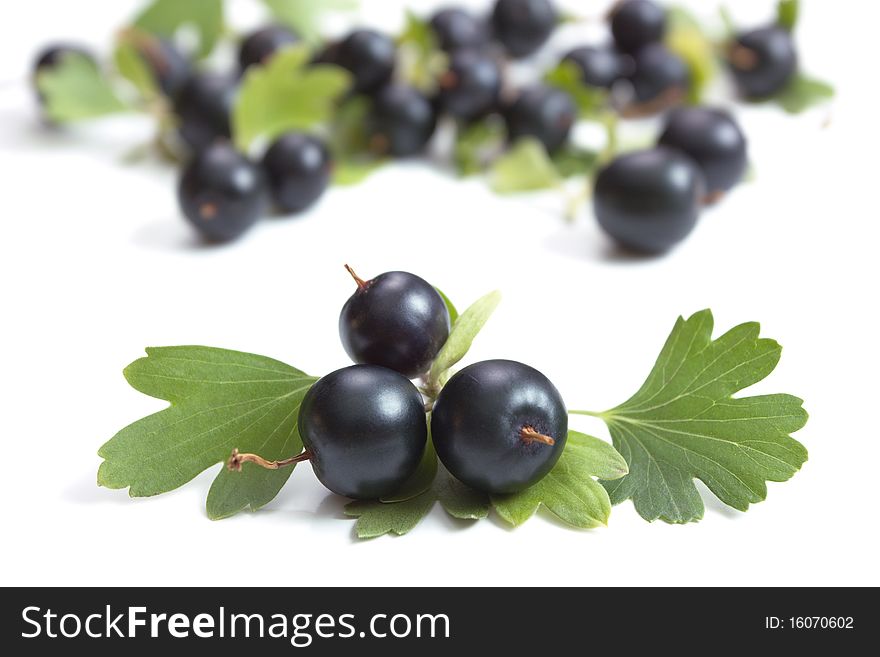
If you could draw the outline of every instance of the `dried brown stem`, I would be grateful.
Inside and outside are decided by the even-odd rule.
[[[308,449],[298,455],[286,459],[271,461],[265,459],[259,455],[247,453],[241,453],[236,447],[227,462],[227,469],[236,472],[240,472],[244,463],[250,462],[266,469],[275,470],[301,462],[308,460],[312,457],[312,453]]]
[[[359,277],[349,265],[345,264],[344,266],[347,271],[355,281],[357,285],[359,290],[364,290],[368,287],[368,283]]]

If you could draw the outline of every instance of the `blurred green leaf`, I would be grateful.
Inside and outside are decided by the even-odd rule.
[[[223,0],[153,0],[134,21],[135,27],[165,38],[173,38],[182,27],[190,27],[196,31],[199,37],[198,56],[204,57],[211,53],[224,30],[224,9]]]
[[[576,176],[585,176],[592,173],[599,163],[599,156],[597,152],[593,150],[576,147],[571,145],[567,145],[556,152],[550,157],[558,174],[564,178],[568,178]]]
[[[572,98],[578,108],[579,116],[583,119],[596,120],[608,106],[608,92],[604,89],[590,86],[584,83],[580,70],[575,63],[568,61],[562,61],[545,75],[544,81],[548,84],[556,87],[568,93]]]
[[[681,7],[671,7],[667,9],[668,25],[666,40],[667,47],[682,58],[690,71],[691,83],[688,100],[695,105],[701,102],[706,88],[718,74],[718,63],[714,44],[700,24],[691,13]]]
[[[493,116],[460,128],[454,146],[453,159],[457,172],[463,176],[473,175],[484,170],[488,165],[502,150],[506,142],[506,131],[503,121],[498,117]]]
[[[815,106],[829,101],[834,95],[834,88],[829,84],[820,80],[808,77],[802,73],[798,73],[782,92],[771,100],[782,107],[785,111],[791,114],[799,114]]]
[[[37,86],[44,100],[44,107],[47,117],[54,122],[63,123],[96,118],[126,111],[130,109],[118,96],[102,72],[89,57],[76,53],[69,53],[55,65],[39,72],[37,76]]]
[[[800,12],[800,7],[799,0],[779,0],[777,4],[777,24],[785,29],[789,31],[793,31],[797,24]]]
[[[509,194],[557,188],[561,182],[561,177],[541,142],[531,137],[526,137],[517,141],[509,151],[500,157],[492,164],[489,174],[490,187],[498,194]]]
[[[316,42],[320,39],[322,22],[327,13],[353,11],[358,7],[358,0],[262,0],[277,21],[288,26],[306,41]]]

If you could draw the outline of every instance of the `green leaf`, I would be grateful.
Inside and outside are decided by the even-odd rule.
[[[389,162],[385,159],[351,158],[349,159],[335,160],[334,165],[332,179],[333,184],[339,186],[353,186],[361,183],[376,171]]]
[[[258,453],[269,459],[283,458],[301,452],[302,446],[297,427],[298,412],[303,396],[316,379],[278,361],[256,355],[207,347],[184,346],[147,349],[147,356],[132,363],[124,372],[132,387],[150,396],[169,401],[171,407],[139,420],[123,429],[100,448],[99,455],[104,459],[98,470],[98,484],[110,488],[129,488],[130,496],[151,496],[172,490],[186,483],[203,471],[227,459],[233,448]],[[272,500],[291,474],[292,468],[265,470],[246,463],[241,473],[221,471],[210,490],[207,506],[210,518],[223,518],[246,508],[257,509]]]
[[[759,337],[759,324],[744,323],[712,341],[713,317],[707,309],[686,320],[679,317],[654,367],[641,389],[628,401],[600,415],[607,423],[615,446],[629,464],[629,475],[605,484],[614,505],[631,498],[639,515],[650,521],[658,518],[675,524],[700,520],[705,508],[692,479],[700,479],[723,503],[742,511],[767,497],[766,481],[784,481],[793,476],[807,459],[807,450],[789,435],[805,425],[808,417],[799,398],[784,394],[733,398],[733,394],[762,380],[776,368],[782,347],[775,341]]]
[[[473,175],[484,170],[489,163],[496,158],[503,148],[506,142],[506,129],[501,119],[495,115],[460,128],[456,136],[453,155],[454,163],[459,174],[463,176]]]
[[[570,61],[562,61],[546,74],[544,80],[548,84],[554,86],[568,93],[578,109],[580,119],[595,120],[609,107],[609,96],[607,90],[585,84],[580,70],[576,64]]]
[[[669,26],[667,31],[666,42],[667,47],[682,58],[688,67],[690,74],[689,102],[697,104],[702,101],[705,90],[718,73],[718,67],[715,46],[696,19],[686,10],[680,7],[669,7],[667,13]]]
[[[450,316],[450,322],[454,325],[458,319],[459,314],[456,308],[452,302],[448,297],[443,291],[436,287],[434,289],[436,290],[443,300],[448,312]]]
[[[561,182],[561,177],[542,144],[534,137],[525,137],[518,140],[509,151],[497,159],[490,168],[489,175],[490,186],[497,194],[509,194],[558,188]]]
[[[165,38],[173,38],[181,28],[191,28],[195,30],[199,39],[197,51],[200,57],[207,56],[213,49],[224,30],[223,0],[153,0],[134,21],[135,27]]]
[[[611,509],[611,503],[605,488],[592,477],[600,477],[607,480],[620,478],[627,473],[627,466],[622,456],[609,444],[596,438],[570,430],[563,454],[552,470],[540,481],[523,491],[508,495],[492,495],[492,504],[499,516],[512,525],[519,526],[535,514],[541,505],[564,522],[575,527],[587,529],[607,524]]]
[[[437,88],[437,79],[448,67],[448,56],[439,49],[435,33],[428,22],[408,9],[405,15],[405,26],[398,39],[398,59],[397,76],[403,81],[426,93],[433,95]]]
[[[290,130],[311,128],[320,124],[329,123],[337,100],[346,92],[350,85],[352,75],[338,67],[326,64],[309,65],[311,53],[307,46],[301,45],[283,50],[271,58],[265,66],[251,66],[246,74],[233,110],[233,127],[236,144],[246,152],[258,138],[270,140]]]
[[[572,145],[567,145],[552,154],[551,158],[554,166],[559,175],[565,178],[577,176],[585,176],[590,174],[595,170],[599,163],[599,154],[593,150],[580,148]]]
[[[114,53],[114,62],[116,69],[125,79],[129,81],[142,97],[146,99],[155,98],[159,92],[155,77],[135,44],[130,41],[123,39],[118,44]]]
[[[429,375],[429,381],[439,381],[442,374],[448,370],[463,358],[471,347],[472,343],[500,302],[502,294],[498,291],[492,291],[475,302],[460,315],[453,326],[449,336],[433,363]]]
[[[370,102],[366,97],[353,97],[342,103],[337,110],[333,118],[332,125],[328,131],[328,144],[334,159],[333,184],[345,186],[359,184],[374,172],[387,163],[387,158],[377,156],[370,150],[367,126],[369,118]]]
[[[354,501],[345,506],[345,514],[357,518],[355,530],[359,538],[373,538],[386,534],[402,535],[413,529],[430,511],[438,500],[447,513],[458,519],[473,520],[487,517],[489,509],[489,501],[486,495],[468,487],[454,479],[441,465],[437,467],[435,478],[430,488],[421,494],[403,501],[391,503],[379,501]]]
[[[789,31],[793,31],[796,26],[800,12],[799,0],[779,0],[777,3],[777,24],[781,27]]]
[[[81,54],[69,53],[59,63],[40,72],[37,77],[37,86],[44,100],[45,111],[48,118],[55,122],[62,123],[90,119],[127,111],[128,107],[116,94],[109,82],[91,59]]]
[[[321,35],[321,28],[322,22],[327,13],[341,11],[354,11],[358,5],[357,0],[323,0],[319,2],[315,0],[262,0],[277,21],[288,26],[304,39],[310,42],[317,42]]]
[[[819,80],[808,77],[801,73],[797,73],[793,79],[781,93],[771,99],[782,107],[785,111],[791,114],[799,114],[834,97],[834,88],[829,84]]]

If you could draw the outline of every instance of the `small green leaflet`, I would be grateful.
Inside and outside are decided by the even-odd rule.
[[[512,525],[519,526],[535,514],[541,506],[566,523],[574,527],[586,529],[607,525],[611,510],[611,503],[605,488],[592,477],[598,477],[604,480],[615,480],[627,474],[627,465],[622,456],[609,444],[597,438],[573,431],[569,431],[564,452],[555,466],[542,480],[523,491],[514,494],[491,497],[492,504],[499,516]]]
[[[337,109],[328,132],[328,143],[334,159],[333,184],[344,186],[359,184],[389,161],[383,157],[378,157],[370,151],[367,130],[367,124],[371,101],[363,97],[353,97],[345,100]]]
[[[702,101],[705,90],[718,73],[717,58],[714,44],[706,35],[704,30],[690,12],[680,7],[669,7],[667,11],[669,25],[665,41],[668,48],[682,58],[690,71],[691,82],[688,98],[689,102],[697,104]]]
[[[759,324],[743,323],[712,341],[713,318],[710,310],[704,310],[685,320],[679,317],[654,367],[641,389],[622,405],[598,415],[607,423],[615,446],[627,461],[630,473],[618,480],[604,483],[614,504],[631,498],[639,515],[650,521],[658,518],[673,523],[695,522],[703,516],[704,504],[692,479],[700,478],[723,503],[742,511],[767,497],[766,481],[786,481],[798,471],[807,458],[807,450],[789,435],[803,427],[808,418],[800,399],[787,394],[777,394],[735,398],[731,395],[760,381],[772,372],[779,360],[782,347],[775,341],[759,337]]]
[[[345,506],[345,513],[350,516],[357,517],[355,530],[359,538],[373,538],[386,534],[403,535],[413,529],[430,511],[437,501],[451,517],[463,520],[474,520],[485,518],[489,511],[489,499],[485,494],[470,488],[454,479],[441,465],[437,464],[435,456],[435,476],[428,489],[420,494],[399,502],[369,501],[354,501]]]
[[[490,162],[494,160],[503,149],[506,142],[506,129],[502,120],[496,116],[491,116],[466,126],[460,126],[455,140],[453,155],[453,160],[459,174],[463,176],[473,175],[482,172]]]
[[[551,159],[559,175],[564,178],[569,178],[575,176],[585,176],[592,173],[599,163],[599,154],[595,151],[578,147],[573,145],[565,145],[551,155]]]
[[[497,159],[492,165],[489,171],[489,180],[492,190],[499,194],[509,194],[558,188],[563,180],[542,144],[534,137],[525,137],[518,140],[509,151]]]
[[[351,11],[357,8],[358,4],[357,0],[262,0],[277,21],[287,25],[306,41],[317,42],[321,35],[321,24],[325,15],[330,12],[343,11]]]
[[[811,78],[801,73],[797,73],[794,78],[781,93],[771,99],[787,112],[791,114],[799,114],[815,106],[829,101],[834,95],[834,88],[829,84],[819,80]]]
[[[39,73],[37,77],[37,86],[44,99],[45,112],[50,120],[62,123],[94,118],[127,111],[128,107],[116,94],[113,88],[97,66],[88,57],[74,53],[65,56],[60,63]]]
[[[441,376],[464,357],[470,348],[475,338],[499,304],[501,299],[501,293],[496,290],[485,295],[476,301],[457,318],[444,345],[432,364],[428,379],[435,382],[440,381]]]
[[[428,94],[436,93],[438,77],[448,68],[448,56],[438,48],[437,39],[429,23],[411,11],[407,10],[405,27],[397,40],[399,46],[397,76],[401,80]]]
[[[156,37],[143,31],[132,28],[122,32],[119,36],[113,57],[116,69],[122,77],[129,81],[143,99],[150,100],[159,95],[159,90],[155,76],[144,56],[144,52],[151,48],[156,47]]]
[[[169,401],[171,407],[139,420],[123,429],[100,448],[99,455],[104,459],[98,470],[98,484],[110,488],[128,488],[131,496],[152,496],[172,490],[186,483],[203,471],[226,460],[233,448],[259,453],[269,459],[284,458],[301,451],[302,445],[297,428],[298,411],[304,395],[316,379],[278,361],[253,354],[199,346],[147,348],[147,356],[132,363],[124,372],[131,386],[147,395]],[[246,464],[241,473],[230,473],[224,468],[216,478],[208,494],[207,511],[210,518],[223,518],[247,508],[256,509],[271,501],[291,474],[292,468],[269,470]]]
[[[777,4],[777,24],[789,31],[793,31],[796,26],[800,12],[799,0],[780,0]]]
[[[163,38],[173,38],[181,28],[193,28],[198,36],[198,53],[201,58],[210,54],[223,32],[224,26],[223,0],[153,0],[134,21],[134,26]]]
[[[266,65],[250,67],[243,81],[233,112],[233,129],[236,145],[246,152],[258,138],[270,140],[290,130],[305,129],[328,123],[332,116],[335,103],[350,86],[351,75],[337,66],[322,64],[309,66],[311,52],[307,46],[295,46],[277,53]]]
[[[449,313],[451,323],[454,324],[457,322],[459,315],[457,309],[453,303],[443,291],[435,287],[434,289],[438,292],[443,300]]]

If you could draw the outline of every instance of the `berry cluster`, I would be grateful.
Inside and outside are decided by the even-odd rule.
[[[559,65],[575,72],[577,89],[560,83],[549,73],[543,82],[514,87],[507,73],[509,61],[526,58],[544,47],[563,18],[551,0],[496,0],[488,16],[479,16],[460,8],[441,9],[423,23],[429,35],[431,55],[439,55],[440,67],[426,66],[428,80],[405,69],[401,52],[407,42],[370,29],[356,29],[340,40],[319,45],[311,54],[309,66],[328,65],[345,70],[352,80],[347,94],[335,105],[339,108],[357,98],[369,108],[360,126],[364,153],[373,158],[413,156],[425,152],[442,120],[457,125],[459,137],[481,122],[498,121],[503,132],[501,150],[526,138],[538,142],[550,159],[571,145],[571,130],[579,118],[647,116],[669,111],[666,127],[656,149],[614,157],[613,147],[605,150],[604,167],[595,177],[595,213],[601,227],[625,248],[646,252],[663,252],[690,233],[702,205],[716,200],[741,179],[746,167],[746,140],[734,119],[723,110],[683,104],[695,101],[695,64],[669,44],[670,13],[652,0],[619,0],[607,15],[611,44],[577,46],[562,57]],[[279,135],[255,153],[234,148],[232,115],[243,79],[281,52],[303,44],[295,30],[274,23],[243,37],[238,44],[237,71],[206,72],[168,36],[132,29],[125,33],[165,100],[177,152],[184,163],[179,186],[179,201],[183,214],[208,241],[227,241],[240,236],[273,206],[281,213],[299,213],[313,205],[327,189],[339,156],[331,145],[328,125]],[[779,24],[731,36],[724,46],[724,57],[743,98],[756,101],[776,95],[790,86],[799,66],[790,27]],[[37,77],[70,56],[85,58],[97,67],[97,60],[76,45],[52,46],[38,58]]]
[[[227,466],[238,471],[246,461],[272,469],[308,460],[321,483],[335,493],[355,499],[376,499],[393,494],[414,474],[426,448],[429,422],[431,439],[440,460],[453,477],[477,490],[493,494],[513,493],[531,486],[549,473],[563,452],[568,432],[567,410],[557,389],[542,373],[522,363],[506,360],[490,360],[469,365],[451,377],[444,385],[425,376],[450,334],[451,319],[446,303],[438,291],[420,277],[404,272],[387,272],[365,282],[349,270],[358,287],[343,307],[339,321],[340,338],[347,353],[356,364],[333,372],[319,379],[306,393],[299,412],[298,428],[305,449],[302,453],[282,461],[268,461],[257,455],[234,452]],[[410,380],[421,377],[421,388]]]

